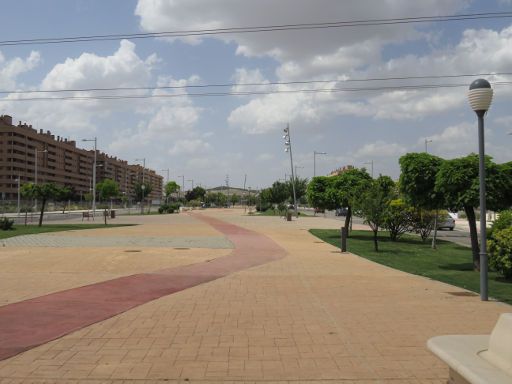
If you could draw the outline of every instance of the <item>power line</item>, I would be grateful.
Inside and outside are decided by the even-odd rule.
[[[412,17],[381,19],[374,19],[312,23],[287,24],[263,26],[219,28],[213,29],[186,30],[125,34],[87,35],[82,36],[66,37],[56,37],[10,40],[0,41],[0,46],[7,46],[53,44],[100,41],[107,41],[127,39],[139,39],[164,37],[171,38],[228,34],[235,34],[269,32],[303,30],[337,28],[368,26],[381,26],[405,24],[435,22],[444,22],[487,19],[512,18],[512,12],[483,12],[481,13],[476,13],[449,15]]]
[[[215,92],[193,93],[168,94],[154,95],[114,95],[92,96],[45,97],[24,98],[14,99],[0,99],[0,102],[18,101],[73,101],[104,100],[150,99],[155,98],[199,97],[215,97],[238,96],[253,96],[260,95],[283,94],[306,93],[306,94],[323,93],[360,92],[390,91],[405,90],[418,90],[433,89],[454,88],[467,87],[467,84],[423,84],[421,85],[411,85],[387,86],[375,87],[353,88],[336,88],[314,89],[284,90],[262,91],[232,92]],[[492,84],[498,86],[511,85],[512,81],[506,81],[502,82],[496,82]]]
[[[213,88],[232,87],[270,86],[289,85],[323,84],[328,83],[343,83],[360,82],[383,81],[412,80],[439,79],[462,78],[467,77],[490,76],[511,76],[512,72],[491,72],[487,73],[464,74],[448,75],[436,75],[414,76],[382,77],[367,78],[345,79],[317,80],[292,81],[284,82],[237,83],[221,83],[197,85],[164,86],[134,87],[120,87],[98,88],[77,88],[67,89],[45,90],[0,90],[0,94],[23,94],[81,92],[125,91],[141,91],[164,90]]]

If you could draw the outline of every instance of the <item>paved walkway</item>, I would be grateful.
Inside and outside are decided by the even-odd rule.
[[[338,221],[305,217],[290,223],[277,218],[243,216],[239,210],[223,211],[206,211],[205,215],[216,219],[207,220],[207,225],[217,225],[216,234],[225,230],[216,218],[227,224],[240,241],[250,240],[257,258],[272,256],[273,252],[261,250],[269,238],[287,252],[286,257],[234,273],[152,301],[0,362],[0,383],[39,382],[100,382],[111,383],[136,381],[176,383],[180,382],[217,383],[259,382],[387,383],[441,384],[446,382],[448,369],[425,349],[425,342],[429,337],[440,334],[463,333],[477,334],[490,332],[500,312],[512,312],[511,306],[491,302],[483,303],[476,297],[453,296],[462,289],[390,269],[350,254],[345,254],[311,236],[306,230],[315,227],[339,227]],[[147,226],[151,226],[151,220],[171,220],[176,226],[166,226],[168,232],[185,230],[178,223],[186,220],[189,232],[207,232],[205,223],[183,215],[167,218],[148,218]],[[88,260],[89,254],[105,250],[93,249],[81,256]],[[256,240],[247,229],[264,236]],[[241,244],[232,238],[236,253]],[[143,224],[138,231],[150,231]],[[166,233],[163,226],[157,230]]]
[[[210,236],[206,238],[198,236],[164,237],[152,236],[105,236],[95,237],[81,236],[77,232],[75,236],[65,236],[54,234],[43,234],[19,236],[6,239],[0,240],[0,246],[7,247],[50,247],[54,248],[61,247],[67,248],[74,247],[134,247],[179,248],[203,248],[224,249],[233,248],[232,244],[226,237],[214,237]]]

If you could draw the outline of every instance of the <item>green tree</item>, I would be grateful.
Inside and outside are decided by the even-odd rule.
[[[309,205],[316,209],[324,210],[329,208],[331,200],[328,197],[327,192],[330,187],[332,179],[328,177],[324,176],[319,176],[312,178],[307,187],[306,195],[308,200]]]
[[[187,201],[198,200],[204,200],[206,194],[206,190],[203,188],[198,186],[193,189],[187,192],[185,196],[185,197]]]
[[[64,186],[60,187],[57,196],[55,197],[58,201],[62,202],[63,207],[62,212],[64,215],[68,201],[73,197],[74,193],[71,186]]]
[[[142,202],[143,198],[146,199],[152,191],[152,187],[150,183],[146,182],[144,184],[140,183],[137,183],[134,188],[134,189],[136,200]],[[142,185],[144,185],[144,188],[142,188]]]
[[[354,206],[356,211],[365,221],[370,227],[373,232],[374,246],[375,251],[378,252],[378,232],[385,222],[388,204],[393,199],[393,181],[387,176],[380,176],[380,177],[371,181],[367,187],[359,190]]]
[[[308,183],[308,179],[306,178],[302,178],[296,177],[295,180],[295,187],[296,199],[298,203],[305,195],[306,195]],[[289,199],[291,201],[293,201],[293,188],[292,181],[288,180],[286,183],[288,189]]]
[[[446,206],[452,210],[458,210],[463,209],[466,214],[469,225],[473,258],[473,264],[476,271],[480,269],[478,234],[477,235],[475,210],[479,205],[479,157],[475,154],[471,154],[465,157],[444,161],[441,165],[436,177],[435,192],[443,194]],[[512,203],[510,200],[510,190],[512,181],[507,171],[507,167],[503,165],[496,165],[489,156],[485,160],[486,176],[486,199],[487,207],[492,210],[500,210],[509,207]]]
[[[401,157],[399,161],[401,172],[399,186],[400,184],[400,190],[407,202],[415,207],[420,211],[417,217],[422,219],[416,223],[426,225],[425,229],[434,228],[434,236],[432,240],[432,248],[436,248],[437,227],[438,215],[422,214],[423,209],[429,211],[433,210],[437,211],[443,207],[444,201],[442,193],[435,189],[436,178],[440,167],[444,160],[436,156],[426,153],[410,153]],[[433,218],[435,223],[430,223],[425,219]],[[422,233],[426,233],[419,228]]]
[[[119,195],[119,186],[114,180],[110,179],[105,179],[101,181],[101,182],[97,184],[96,188],[99,193],[100,200],[111,200]],[[107,208],[104,211],[104,220],[106,226],[107,224]]]
[[[232,194],[230,197],[230,201],[233,206],[240,202],[240,197],[236,194]]]
[[[42,225],[46,204],[48,200],[58,198],[62,189],[52,183],[45,183],[36,185],[32,183],[26,183],[21,188],[21,193],[24,197],[33,199],[37,199],[40,203],[40,216],[38,226],[41,227]]]
[[[282,204],[288,200],[290,196],[288,188],[286,183],[283,183],[279,181],[275,181],[272,185],[271,190],[271,201],[272,203],[277,205]]]
[[[96,188],[99,194],[100,200],[108,201],[109,200],[118,196],[119,194],[119,186],[114,180],[110,179],[104,179],[104,180],[97,184]]]
[[[170,196],[180,190],[180,186],[174,181],[169,181],[165,186],[164,191],[166,199],[166,203],[167,202]]]
[[[361,190],[365,190],[370,184],[372,179],[365,169],[360,169],[354,168],[342,173],[341,175],[332,177],[327,192],[327,199],[330,201],[329,208],[334,209],[343,207],[347,207],[347,214],[345,217],[345,228],[349,228],[352,217],[352,212],[354,203]]]
[[[391,241],[396,241],[405,233],[410,229],[413,223],[414,211],[412,207],[407,204],[403,199],[393,199],[387,204],[383,225],[383,227],[389,231]]]

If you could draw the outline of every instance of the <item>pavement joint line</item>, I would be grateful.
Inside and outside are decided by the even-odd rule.
[[[150,273],[135,274],[80,287],[53,293],[0,307],[0,361],[73,332],[115,316],[156,299],[224,277],[237,272],[284,258],[288,253],[267,236],[208,216],[197,214],[195,217],[211,226],[228,237],[235,247],[230,254],[210,261],[160,270]]]

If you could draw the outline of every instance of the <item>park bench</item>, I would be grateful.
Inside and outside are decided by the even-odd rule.
[[[450,375],[449,384],[512,384],[512,312],[501,315],[491,335],[457,335],[439,336],[429,339],[427,345],[430,351],[447,364],[450,369]]]
[[[88,221],[91,215],[92,214],[88,211],[86,212],[82,212],[82,221],[85,219],[83,218],[87,218]]]

